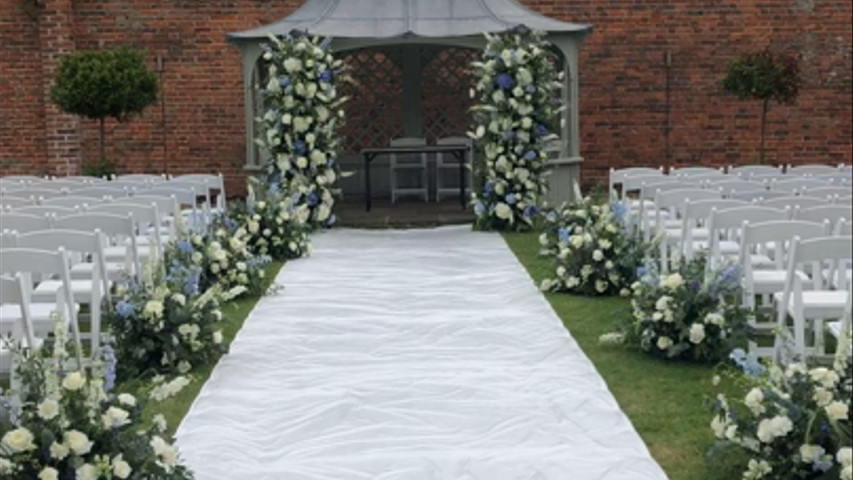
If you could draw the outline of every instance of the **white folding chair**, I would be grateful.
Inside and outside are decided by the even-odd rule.
[[[132,192],[126,188],[117,188],[102,186],[90,186],[84,185],[83,188],[71,189],[69,191],[69,195],[81,197],[104,198],[120,199],[129,196]]]
[[[146,205],[122,203],[113,203],[100,205],[89,207],[87,211],[93,212],[106,213],[125,216],[131,213],[136,224],[137,230],[137,244],[140,249],[139,253],[140,261],[145,263],[150,257],[150,247],[152,237],[156,253],[157,258],[162,257],[163,251],[163,240],[160,235],[148,235],[147,232],[154,231],[158,231],[161,222],[158,210],[156,204],[152,202]],[[168,241],[169,237],[165,240]]]
[[[787,197],[793,194],[787,191],[759,190],[745,191],[733,190],[728,195],[724,195],[728,198],[750,202],[760,202],[771,199]]]
[[[730,196],[733,192],[740,191],[757,191],[766,190],[766,187],[763,183],[750,181],[737,178],[725,177],[720,177],[720,179],[716,181],[712,181],[708,183],[707,188],[720,191],[726,197]]]
[[[706,176],[710,175],[715,176],[723,176],[726,174],[719,169],[708,167],[687,167],[683,168],[675,168],[670,171],[670,176],[677,177]]]
[[[695,200],[691,199],[690,201],[685,203],[682,215],[682,230],[684,237],[681,243],[681,253],[688,259],[692,259],[696,251],[703,250],[708,248],[708,239],[710,232],[708,229],[708,220],[713,209],[719,210],[748,205],[748,203],[743,201],[730,199],[717,199]],[[727,251],[731,251],[733,246],[725,243],[721,246]],[[696,239],[693,236],[696,231],[702,234],[702,238]]]
[[[167,242],[175,237],[174,223],[174,219],[181,214],[178,201],[172,196],[136,195],[121,200],[121,204],[144,205],[156,205],[161,224],[156,230],[160,234],[161,238]],[[150,236],[156,229],[151,229],[147,232]]]
[[[171,198],[178,204],[179,214],[192,217],[189,224],[195,232],[199,232],[203,231],[207,225],[199,213],[197,201],[200,194],[196,189],[196,184],[190,184],[182,188],[176,188],[174,183],[169,186],[158,186],[152,189],[139,191],[135,197],[160,197]],[[188,206],[187,210],[183,209]]]
[[[647,183],[643,183],[640,188],[639,197],[640,205],[638,216],[640,229],[643,235],[646,240],[650,239],[652,230],[656,229],[657,218],[664,222],[670,219],[670,211],[661,211],[654,202],[659,193],[675,190],[688,189],[698,190],[699,186],[689,181],[681,181],[669,178],[657,182]]]
[[[23,197],[7,196],[2,196],[0,199],[0,208],[13,208],[17,210],[19,207],[23,207],[35,205],[35,199],[32,197],[27,198]]]
[[[227,208],[224,177],[222,173],[216,174],[186,174],[173,177],[172,182],[204,182],[209,190],[216,190],[216,206],[213,208],[210,198],[210,194],[208,191],[207,199],[211,206],[211,212],[218,214],[224,214]]]
[[[820,197],[824,198],[829,197],[844,197],[853,195],[853,187],[847,186],[826,186],[822,187],[804,188],[801,192],[801,194],[816,197]]]
[[[741,305],[749,309],[765,313],[771,306],[769,302],[770,296],[783,290],[787,274],[787,261],[786,254],[791,241],[795,236],[804,239],[818,238],[826,236],[829,226],[828,222],[823,224],[811,222],[786,220],[755,223],[744,222],[742,227],[741,246],[739,262],[743,269],[742,297]],[[772,249],[773,255],[772,268],[758,269],[753,268],[752,256],[756,254],[768,254]],[[775,328],[775,323],[757,323],[757,315],[750,315],[749,322],[754,331],[767,333]],[[774,347],[759,347],[755,341],[749,341],[749,351],[760,356],[773,356]],[[756,302],[756,296],[763,300],[759,307]],[[807,283],[810,289],[813,284],[808,279]],[[808,277],[803,273],[803,279]]]
[[[770,190],[783,192],[798,193],[806,189],[813,188],[825,187],[829,185],[826,181],[813,178],[803,177],[797,177],[783,180],[775,180],[770,182],[769,185]]]
[[[658,190],[655,202],[657,208],[654,223],[654,237],[659,238],[660,260],[661,271],[667,274],[669,266],[669,254],[671,246],[678,246],[677,251],[681,251],[681,243],[687,234],[683,229],[688,228],[692,230],[690,234],[692,238],[707,239],[708,233],[707,229],[692,225],[684,220],[684,212],[688,203],[694,201],[721,199],[719,193],[711,190],[699,189],[679,189],[664,191]],[[668,211],[668,219],[661,214]]]
[[[708,223],[709,233],[709,255],[705,270],[710,273],[721,265],[723,258],[737,258],[741,251],[740,239],[743,222],[755,223],[788,220],[789,210],[776,209],[754,205],[748,205],[719,210],[715,208],[711,210]],[[773,265],[772,261],[766,254],[752,254],[749,259],[755,268],[767,268]]]
[[[13,230],[20,233],[39,230],[43,230],[52,228],[51,219],[48,215],[39,215],[4,211],[0,213],[0,231],[5,230]]]
[[[797,236],[792,240],[784,290],[773,295],[777,316],[777,326],[781,329],[787,329],[787,316],[793,317],[794,352],[804,360],[811,354],[821,356],[825,354],[824,345],[824,319],[840,319],[844,314],[851,294],[849,282],[839,275],[837,289],[830,288],[822,275],[813,274],[810,281],[814,283],[814,290],[805,290],[803,284],[810,280],[801,273],[806,265],[811,265],[811,272],[822,272],[826,266],[830,271],[837,270],[840,263],[850,261],[853,256],[853,236],[835,236],[801,240]],[[807,320],[812,322],[814,337],[813,347],[807,348],[806,341]],[[778,335],[775,344],[777,357],[781,352],[782,339]]]
[[[32,181],[38,182],[46,180],[44,177],[40,177],[31,175],[7,175],[0,178],[5,181],[15,181],[34,182]]]
[[[393,153],[389,155],[389,164],[391,195],[392,204],[396,202],[398,196],[409,195],[415,195],[424,197],[424,201],[428,201],[428,193],[429,189],[428,180],[428,161],[426,153],[416,154],[397,154]],[[426,140],[422,138],[408,137],[392,139],[389,144],[390,147],[418,147],[426,145]],[[404,172],[414,172],[420,179],[420,187],[409,186],[401,187],[399,180],[399,174]]]
[[[40,199],[39,204],[46,206],[63,206],[68,208],[81,207],[89,205],[94,205],[111,202],[111,199],[107,198],[90,197],[71,195],[67,196],[50,198],[44,198]]]
[[[760,205],[772,208],[777,208],[781,209],[788,208],[792,210],[798,207],[801,208],[807,208],[815,206],[827,205],[828,201],[822,198],[798,195],[800,196],[789,196],[763,200],[756,202]]]
[[[41,342],[34,334],[30,306],[25,279],[17,273],[14,277],[0,276],[0,318],[0,376],[10,376],[10,381],[13,391],[16,386],[14,375],[15,368],[13,364],[12,351],[10,347],[18,347],[36,350],[41,347]]]
[[[15,191],[15,196],[22,197],[31,197],[41,199],[48,199],[66,196],[67,192],[61,189],[54,189],[43,187],[41,183],[37,188],[29,187],[25,189]]]
[[[853,174],[843,172],[839,172],[840,173],[814,175],[813,179],[814,178],[827,181],[830,184],[834,186],[845,186],[849,187],[853,186]]]
[[[146,174],[123,174],[114,177],[114,180],[119,181],[125,182],[148,183],[154,184],[164,182],[169,179],[164,175]]]
[[[729,173],[732,175],[745,179],[750,179],[750,177],[757,175],[774,175],[783,173],[781,166],[777,167],[768,165],[745,165],[741,166],[737,166],[730,168]]]
[[[642,167],[631,167],[629,168],[617,169],[611,168],[609,171],[609,193],[611,200],[623,200],[625,191],[622,184],[625,179],[629,177],[644,176],[657,176],[662,177],[666,175],[663,172],[663,167],[654,168]],[[620,185],[620,189],[617,191],[614,186]]]
[[[616,177],[621,187],[620,197],[628,209],[629,213],[639,211],[645,203],[648,207],[653,208],[652,200],[643,201],[628,197],[629,193],[635,192],[639,195],[640,191],[644,185],[648,185],[670,183],[679,183],[674,179],[660,172],[651,174],[645,173],[633,175],[624,175]]]
[[[458,196],[460,191],[458,181],[460,164],[458,159],[455,155],[439,152],[436,155],[435,183],[436,187],[436,202],[440,202],[443,196]],[[436,145],[440,146],[445,145],[464,145],[469,146],[464,158],[465,165],[462,167],[468,169],[472,165],[473,151],[471,139],[466,137],[447,137],[436,140]],[[466,174],[466,183],[465,187],[466,191],[470,191],[472,183],[472,174]],[[457,178],[456,183],[448,182],[448,177]]]
[[[815,206],[807,208],[794,208],[792,219],[821,222],[826,220],[835,225],[840,219],[853,219],[853,205],[849,205],[829,204],[830,205]]]
[[[80,358],[80,333],[77,315],[77,309],[74,301],[68,269],[68,256],[63,248],[52,251],[29,248],[5,248],[0,250],[0,274],[18,274],[23,277],[26,289],[25,295],[29,295],[34,275],[44,277],[58,277],[62,285],[56,293],[56,299],[44,304],[30,304],[32,330],[35,336],[44,337],[55,330],[53,312],[58,312],[62,317],[65,327],[71,326],[73,334],[73,339],[78,347],[77,352],[78,362]],[[2,316],[10,321],[18,321],[20,313],[3,307]]]
[[[55,228],[60,229],[88,232],[98,230],[109,240],[110,246],[103,248],[103,257],[106,263],[107,275],[111,280],[117,280],[115,273],[111,273],[110,263],[124,264],[126,272],[132,275],[138,275],[142,271],[139,257],[134,216],[130,214],[122,216],[108,213],[86,212],[55,219]],[[76,278],[91,279],[93,266],[79,266],[75,265],[70,272]]]
[[[25,214],[42,216],[47,215],[52,215],[61,216],[74,214],[80,212],[79,207],[66,207],[55,205],[37,205],[35,206],[28,206],[15,209],[15,213],[23,213]]]
[[[820,164],[813,164],[793,166],[789,164],[786,173],[790,175],[805,176],[810,176],[824,174],[838,173],[839,169],[835,166]]]

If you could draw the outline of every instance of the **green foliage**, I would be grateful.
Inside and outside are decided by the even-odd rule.
[[[105,158],[95,163],[90,163],[82,166],[81,173],[82,175],[102,178],[107,178],[113,176],[116,172],[115,165]]]
[[[800,85],[799,69],[797,59],[792,56],[784,54],[775,54],[768,49],[748,53],[731,61],[728,65],[726,75],[722,81],[723,88],[743,99],[763,100],[774,100],[781,104],[791,104],[796,98]]]
[[[143,51],[126,47],[113,49],[75,52],[62,57],[55,80],[50,92],[52,100],[65,112],[93,119],[102,119],[110,117],[123,121],[156,101],[158,82],[156,74],[147,68],[144,62],[145,55]]]

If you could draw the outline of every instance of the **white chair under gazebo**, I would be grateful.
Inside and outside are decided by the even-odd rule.
[[[581,161],[579,139],[578,104],[578,54],[583,38],[592,31],[592,26],[559,21],[534,12],[511,0],[412,0],[386,1],[364,0],[307,0],[302,6],[280,21],[228,35],[229,40],[241,50],[245,94],[246,164],[247,170],[260,170],[265,159],[253,140],[256,136],[254,120],[263,103],[255,89],[264,73],[258,62],[263,52],[261,45],[272,35],[280,36],[295,32],[328,37],[335,52],[343,57],[355,58],[353,54],[370,49],[379,53],[361,56],[361,61],[383,60],[383,68],[392,63],[400,78],[402,105],[390,115],[369,117],[362,122],[372,124],[360,130],[360,148],[386,146],[390,139],[400,137],[428,138],[433,141],[439,138],[464,135],[464,126],[454,125],[454,132],[441,128],[442,112],[433,112],[434,106],[424,101],[423,76],[435,74],[424,70],[425,65],[438,56],[441,48],[482,49],[486,41],[484,34],[526,29],[546,32],[546,39],[553,44],[558,55],[563,76],[562,100],[565,108],[562,113],[559,145],[552,161],[553,171],[549,178],[550,186],[549,200],[556,203],[572,199],[574,182],[579,180]],[[467,96],[468,86],[453,84],[457,94]],[[449,101],[453,108],[466,110],[468,106]],[[385,102],[386,98],[378,98],[377,103]]]

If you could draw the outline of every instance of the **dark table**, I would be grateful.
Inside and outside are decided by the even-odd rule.
[[[401,154],[444,153],[451,153],[459,162],[459,172],[460,202],[463,210],[467,205],[465,194],[465,156],[470,147],[464,144],[453,145],[413,146],[372,148],[364,149],[360,152],[364,157],[365,175],[366,207],[366,211],[370,212],[372,204],[372,194],[370,170],[370,164],[373,159],[380,155]]]

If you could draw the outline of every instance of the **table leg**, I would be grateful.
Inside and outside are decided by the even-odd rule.
[[[460,199],[460,203],[463,210],[465,210],[467,202],[465,196],[465,189],[466,185],[465,180],[465,150],[456,152],[459,162],[459,179]]]
[[[366,209],[367,213],[371,211],[372,203],[371,180],[370,175],[370,166],[371,154],[364,154],[365,182],[365,187]]]

